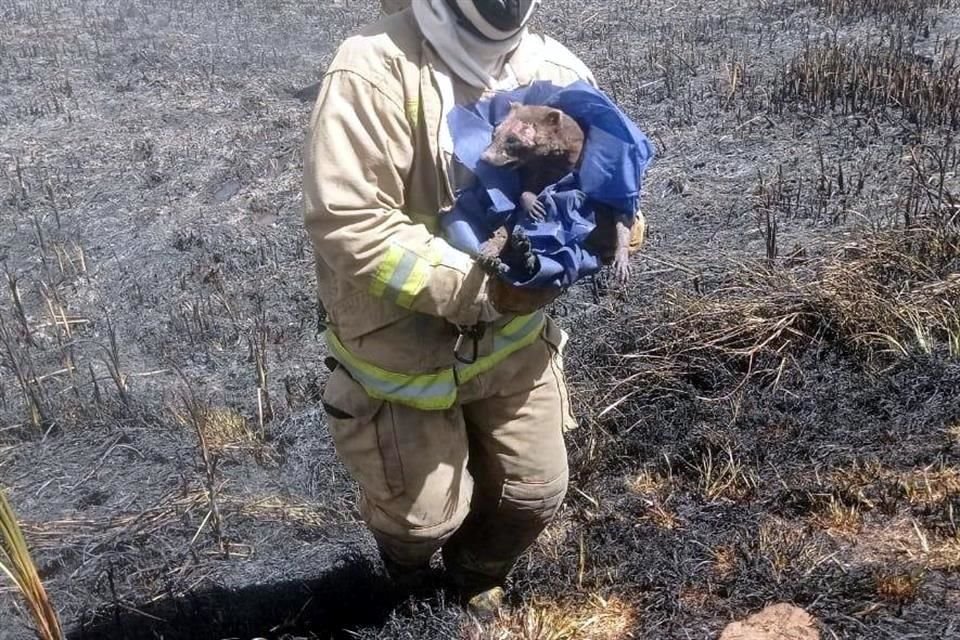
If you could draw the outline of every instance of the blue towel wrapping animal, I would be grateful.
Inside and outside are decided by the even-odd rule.
[[[454,246],[476,256],[481,246],[499,228],[522,229],[531,244],[538,263],[535,272],[511,266],[502,276],[516,286],[566,289],[582,277],[598,272],[602,259],[586,241],[597,225],[597,215],[623,215],[632,221],[638,209],[643,176],[654,155],[653,146],[637,126],[600,91],[585,82],[577,82],[563,89],[544,81],[464,107],[456,107],[448,117],[456,159],[476,176],[474,184],[458,191],[455,207],[440,219],[447,240]],[[519,205],[522,190],[518,172],[510,167],[496,167],[480,158],[491,144],[494,129],[506,119],[514,104],[541,105],[558,109],[573,118],[583,131],[584,141],[578,167],[538,194],[544,214],[542,221],[530,216]]]

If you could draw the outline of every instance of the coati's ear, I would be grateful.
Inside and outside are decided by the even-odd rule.
[[[515,101],[510,101],[509,105],[510,109],[511,113],[523,105],[519,102]]]
[[[546,123],[551,126],[559,127],[561,123],[562,115],[563,115],[561,111],[556,109],[552,109],[545,115]]]

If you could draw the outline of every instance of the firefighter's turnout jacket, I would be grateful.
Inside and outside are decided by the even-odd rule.
[[[480,99],[480,91],[453,78],[419,32],[411,11],[407,10],[385,18],[343,44],[326,73],[312,117],[310,135],[305,151],[305,222],[315,249],[319,295],[330,317],[326,339],[330,353],[372,397],[426,410],[445,410],[456,403],[458,387],[538,339],[547,321],[541,312],[519,317],[501,317],[486,298],[487,277],[468,255],[451,247],[438,233],[438,216],[453,204],[456,177],[452,168],[452,147],[444,116],[455,105]],[[548,37],[528,35],[507,62],[519,86],[539,79],[562,86],[590,76],[583,64],[563,46]],[[486,321],[490,326],[478,344],[476,361],[467,365],[454,358],[460,327],[470,327]],[[474,359],[471,345],[461,359]]]

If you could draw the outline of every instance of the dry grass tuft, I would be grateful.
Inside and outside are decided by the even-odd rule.
[[[780,105],[802,103],[818,112],[839,110],[842,114],[877,113],[884,109],[897,109],[910,121],[922,126],[943,126],[955,129],[960,128],[960,60],[956,41],[942,50],[937,61],[913,53],[905,40],[897,40],[885,46],[868,46],[841,43],[835,39],[828,39],[818,45],[808,46],[786,66],[781,77],[775,102]]]
[[[203,490],[183,490],[179,488],[162,496],[152,505],[143,511],[119,514],[106,520],[76,519],[50,520],[34,524],[28,522],[23,525],[35,548],[54,553],[63,546],[63,540],[70,539],[85,547],[92,547],[98,544],[106,537],[133,536],[143,539],[159,539],[164,533],[185,522],[191,521],[194,515],[205,506],[206,496]]]
[[[846,505],[839,499],[832,494],[813,515],[812,519],[815,525],[833,534],[850,537],[856,536],[861,530],[863,523],[862,515],[857,506]]]
[[[193,424],[194,417],[176,413],[177,420],[184,426],[196,427],[202,432],[204,441],[211,452],[220,453],[232,450],[246,450],[258,447],[259,439],[256,433],[250,426],[247,419],[234,409],[227,407],[217,407],[201,406],[196,417],[197,425]]]
[[[960,305],[960,229],[916,229],[877,237],[868,242],[842,248],[825,267],[818,283],[823,302],[836,331],[854,344],[875,352],[887,351],[906,356],[912,352],[931,353],[938,343],[949,344]]]
[[[721,285],[710,291],[667,290],[661,308],[626,319],[620,340],[617,378],[601,404],[622,405],[640,388],[675,388],[675,380],[686,380],[709,392],[739,379],[741,388],[750,377],[761,377],[775,386],[797,352],[830,343],[861,356],[867,363],[947,348],[960,316],[960,227],[953,225],[885,231],[839,247],[825,256],[793,268],[767,263],[737,263]],[[722,452],[711,459],[688,461],[691,465],[733,472],[741,465]],[[712,496],[728,482],[715,483],[716,472],[706,488]],[[748,490],[750,482],[747,476],[732,486]]]
[[[717,595],[712,592],[709,586],[700,584],[694,585],[684,585],[679,591],[677,598],[678,605],[689,610],[699,610],[705,612],[715,612],[719,604]]]
[[[665,501],[658,499],[647,501],[645,510],[642,518],[650,522],[659,528],[671,531],[681,529],[683,523],[677,514],[673,510],[669,508]]]
[[[772,518],[760,524],[757,535],[750,548],[750,557],[759,557],[769,569],[770,575],[776,583],[782,583],[789,575],[804,574],[819,564],[823,556],[821,548],[811,534],[785,520]]]
[[[709,501],[726,500],[735,501],[745,499],[754,493],[759,483],[759,477],[755,470],[737,458],[730,447],[726,447],[719,451],[709,448],[701,454],[699,460],[687,463],[697,482],[697,487],[702,496]]]
[[[645,469],[636,475],[627,479],[627,487],[630,492],[640,496],[663,495],[667,493],[672,484],[672,479],[657,472],[649,469]]]
[[[942,467],[937,469],[929,468],[916,470],[902,474],[899,478],[899,485],[910,504],[918,506],[930,506],[939,505],[952,498],[960,496],[960,470],[954,467]]]
[[[875,573],[873,577],[876,594],[884,600],[901,604],[914,601],[918,596],[925,577],[922,573],[914,572],[893,571],[885,569]]]
[[[928,550],[924,556],[926,564],[929,568],[953,572],[960,571],[960,537],[954,536],[938,543]]]
[[[878,500],[876,496],[880,491],[884,482],[888,481],[891,474],[879,461],[873,460],[856,461],[848,467],[834,469],[827,474],[827,486],[832,488],[835,496],[848,504],[853,504],[868,510],[874,509],[877,505]]]
[[[645,469],[634,476],[627,478],[626,483],[627,489],[641,499],[644,508],[640,519],[650,522],[659,528],[672,531],[682,528],[682,521],[669,505],[674,487],[674,480],[672,475],[664,475],[652,469]]]
[[[6,497],[5,493],[0,489],[0,570],[11,579],[22,596],[35,625],[35,631],[40,640],[60,640],[63,636],[56,611],[49,599],[31,556],[14,512]]]
[[[946,432],[950,444],[956,445],[960,445],[960,423],[956,423],[947,427]]]
[[[239,513],[263,520],[275,520],[310,527],[320,528],[342,519],[337,517],[328,509],[323,509],[316,505],[300,501],[293,501],[283,496],[277,495],[260,497],[255,501],[240,505]]]
[[[487,628],[474,630],[467,636],[472,640],[615,640],[630,638],[638,615],[633,606],[616,596],[607,598],[595,593],[585,600],[557,601],[535,600],[503,615]]]
[[[731,577],[735,574],[738,564],[737,551],[733,546],[727,545],[722,545],[710,550],[711,561],[715,575],[723,580]]]

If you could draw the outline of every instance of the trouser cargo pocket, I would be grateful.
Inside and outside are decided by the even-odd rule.
[[[395,426],[391,409],[388,403],[370,397],[343,367],[337,367],[330,375],[322,395],[322,402],[328,418],[328,424],[337,453],[352,476],[370,498],[380,501],[393,499],[404,492],[403,470],[397,445]]]

